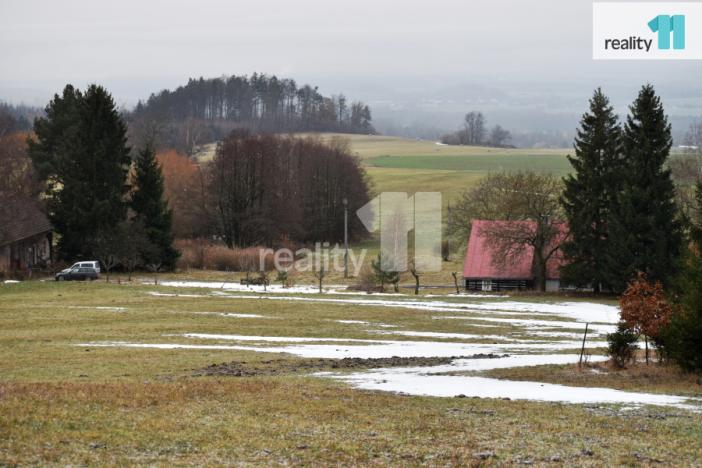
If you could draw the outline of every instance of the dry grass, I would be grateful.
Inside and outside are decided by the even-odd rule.
[[[261,250],[266,250],[262,247],[235,248],[231,249],[223,244],[214,243],[203,239],[179,239],[174,242],[174,246],[182,253],[178,261],[177,268],[186,270],[192,268],[231,272],[256,271],[260,268]],[[273,255],[268,253],[263,255],[265,268],[269,271],[273,269]]]
[[[389,393],[357,391],[337,382],[286,372],[285,367],[295,368],[296,357],[280,356],[281,375],[261,377],[193,377],[194,371],[214,363],[239,361],[255,367],[276,355],[243,351],[165,350],[77,347],[76,343],[106,340],[146,342],[177,340],[166,335],[190,332],[277,336],[373,337],[361,326],[342,325],[335,320],[350,319],[397,324],[409,330],[485,333],[459,321],[432,321],[432,313],[393,308],[363,307],[353,304],[300,304],[278,301],[208,297],[153,297],[149,291],[177,291],[171,288],[139,285],[136,280],[131,284],[29,282],[0,286],[0,438],[0,465],[159,464],[465,465],[521,463],[583,465],[645,465],[657,460],[674,465],[693,465],[702,458],[702,415],[677,410],[650,408],[620,412],[615,407],[567,405],[485,399],[408,397]],[[235,318],[194,314],[201,311],[255,313],[265,318]],[[177,292],[204,294],[208,291],[184,288]],[[508,324],[489,333],[510,333]],[[495,453],[486,460],[475,458],[486,452]],[[125,307],[121,312],[96,307]]]
[[[640,410],[621,415],[569,406],[490,400],[425,398],[357,391],[309,378],[289,377],[285,378],[195,379],[165,383],[122,383],[0,384],[0,464],[25,464],[235,464],[458,465],[526,463],[580,465],[644,464],[659,461],[675,465],[694,464],[702,457],[700,417],[675,412]],[[484,463],[479,454],[493,453]]]
[[[672,364],[663,364],[655,362],[648,364],[642,362],[640,357],[636,364],[629,366],[625,369],[619,369],[610,362],[596,363],[586,363],[581,369],[576,365],[542,366],[505,369],[498,369],[487,372],[488,376],[513,380],[538,381],[582,387],[605,387],[623,390],[656,393],[673,393],[698,397],[702,397],[702,375],[687,373]]]

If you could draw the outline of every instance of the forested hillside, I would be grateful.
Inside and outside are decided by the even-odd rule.
[[[255,73],[250,76],[236,76],[208,79],[190,79],[187,84],[172,91],[166,90],[151,95],[146,102],[140,102],[130,115],[131,125],[136,132],[152,132],[157,125],[163,146],[173,147],[190,153],[195,146],[222,138],[235,127],[248,129],[258,132],[331,131],[350,133],[374,133],[369,106],[359,101],[349,101],[344,95],[324,96],[314,87],[306,85],[299,87],[294,80],[268,75]]]

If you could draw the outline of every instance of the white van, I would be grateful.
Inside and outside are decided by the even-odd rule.
[[[96,270],[98,274],[101,273],[100,265],[99,261],[83,261],[75,263],[68,269],[83,268],[92,268]]]

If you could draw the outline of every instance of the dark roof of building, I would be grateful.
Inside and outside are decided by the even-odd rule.
[[[469,279],[498,279],[531,280],[535,277],[532,270],[534,253],[532,246],[525,246],[524,254],[502,265],[493,263],[493,250],[487,238],[487,232],[496,225],[520,223],[526,225],[536,227],[535,221],[507,221],[473,220],[464,265],[463,277]],[[565,261],[559,249],[547,262],[547,279],[560,279],[560,269]],[[566,234],[568,228],[564,222],[557,225],[560,232],[555,242],[561,243]]]
[[[43,212],[39,203],[30,199],[13,198],[0,201],[0,246],[5,245],[29,238],[33,236],[51,231],[52,227],[45,213]]]

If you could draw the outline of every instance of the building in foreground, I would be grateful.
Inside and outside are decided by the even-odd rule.
[[[32,269],[45,267],[50,261],[52,245],[52,226],[39,204],[32,200],[16,198],[8,200],[4,200],[0,209],[0,274],[28,274]]]
[[[494,262],[495,254],[487,237],[491,227],[498,223],[522,223],[533,224],[534,230],[536,226],[536,221],[503,221],[473,220],[464,263],[463,277],[466,289],[472,291],[504,291],[533,289],[535,285],[534,264],[534,250],[532,246],[524,246],[523,253],[516,258],[508,259],[503,262]],[[560,268],[564,262],[560,251],[556,251],[547,263],[546,291],[557,291],[561,288],[560,279]],[[564,223],[560,227],[561,234],[566,233],[566,227]]]

